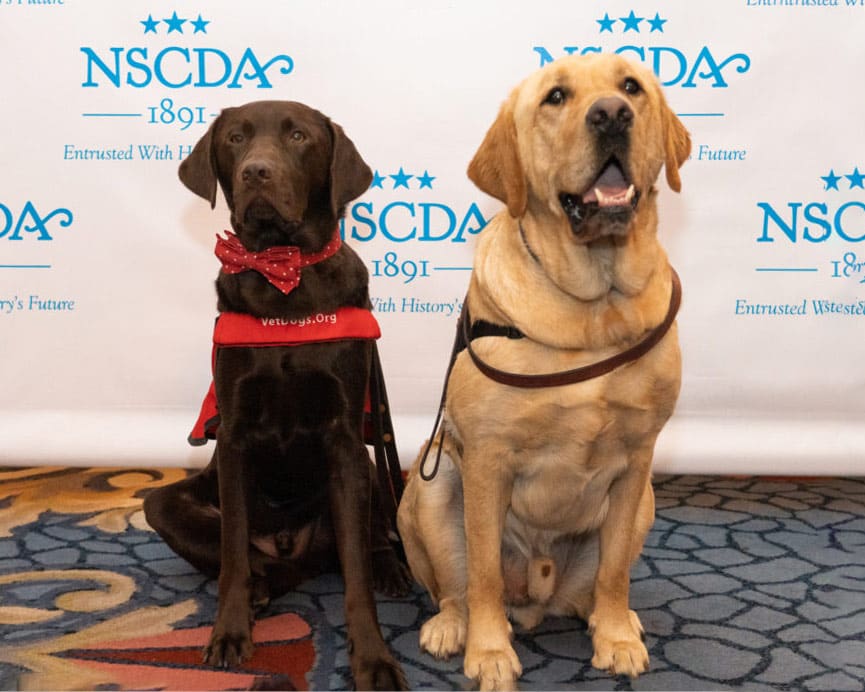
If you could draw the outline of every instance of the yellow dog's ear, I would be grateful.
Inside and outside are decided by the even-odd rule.
[[[691,149],[691,140],[688,132],[677,116],[665,103],[663,107],[663,120],[665,144],[665,161],[666,179],[671,189],[677,192],[681,191],[681,181],[679,173],[679,169],[689,157]]]
[[[503,104],[495,121],[490,128],[468,167],[468,176],[481,190],[505,203],[511,216],[518,219],[525,214],[527,203],[527,185],[518,151],[516,127],[513,116],[513,104],[514,100],[513,96]]]

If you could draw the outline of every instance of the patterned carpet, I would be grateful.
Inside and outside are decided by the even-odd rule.
[[[646,629],[652,669],[638,679],[612,678],[590,667],[590,643],[583,622],[552,618],[532,632],[516,632],[516,647],[525,670],[520,689],[629,690],[862,690],[865,685],[865,481],[858,479],[775,480],[685,476],[656,478],[658,514],[644,554],[634,569],[631,601]],[[0,470],[0,689],[76,690],[85,689],[349,689],[340,577],[325,574],[273,603],[255,625],[256,654],[244,670],[229,672],[201,667],[199,656],[215,612],[215,585],[174,555],[144,523],[140,505],[146,491],[183,477],[181,470],[43,468]],[[441,664],[418,651],[417,633],[422,622],[433,613],[427,596],[418,588],[407,599],[378,599],[383,628],[414,689],[469,689],[458,659]]]

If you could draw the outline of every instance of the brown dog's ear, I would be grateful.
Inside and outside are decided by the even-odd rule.
[[[348,137],[340,126],[331,121],[330,125],[333,136],[333,151],[330,169],[331,203],[334,215],[338,216],[348,203],[367,191],[372,181],[372,171],[360,155],[352,141]]]
[[[664,104],[663,109],[664,114],[665,162],[666,178],[671,189],[677,192],[681,191],[681,180],[678,170],[689,157],[691,149],[691,140],[687,130],[673,111]]]
[[[217,184],[216,168],[214,159],[213,134],[219,119],[217,118],[210,126],[207,131],[197,143],[190,154],[181,162],[178,172],[180,179],[187,188],[197,195],[210,202],[211,208],[215,207]]]
[[[521,218],[525,213],[528,201],[527,192],[527,184],[518,150],[516,127],[513,116],[513,97],[503,104],[495,121],[490,128],[468,167],[468,177],[484,192],[504,202],[513,218]]]

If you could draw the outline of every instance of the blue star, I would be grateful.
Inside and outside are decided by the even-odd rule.
[[[427,170],[425,170],[423,175],[417,177],[420,183],[420,189],[427,188],[432,189],[432,181],[437,178],[429,175]]]
[[[659,13],[656,12],[655,18],[647,20],[651,27],[651,32],[658,31],[662,33],[664,32],[663,26],[668,20],[660,18]]]
[[[636,17],[634,12],[632,9],[627,17],[623,17],[619,19],[626,25],[623,32],[627,32],[631,30],[635,31],[638,33],[640,32],[639,23],[645,19],[641,17]]]
[[[194,33],[207,33],[206,25],[210,23],[210,20],[203,20],[201,14],[199,14],[197,20],[192,20],[191,24],[194,28]]]
[[[838,186],[838,182],[842,177],[834,174],[834,170],[832,169],[827,176],[820,176],[822,180],[824,180],[826,184],[825,190],[839,190]]]
[[[616,20],[609,17],[608,13],[605,13],[604,17],[601,19],[595,21],[600,24],[600,28],[599,33],[602,33],[606,31],[613,33],[612,27]]]
[[[175,10],[171,18],[166,18],[163,20],[169,27],[168,32],[169,34],[175,31],[183,34],[182,24],[186,22],[186,19],[180,19]]]
[[[147,19],[139,21],[145,26],[144,32],[145,34],[153,32],[155,35],[157,32],[156,28],[159,22],[160,21],[152,19],[152,14],[149,14]]]
[[[860,173],[857,166],[854,170],[852,174],[843,176],[850,181],[850,189],[857,187],[865,190],[865,184],[863,184],[863,180],[865,180],[865,175]]]
[[[383,184],[385,177],[380,175],[376,169],[373,175],[373,179],[369,189],[376,188],[383,189]]]
[[[398,174],[395,174],[388,176],[394,179],[394,189],[401,187],[409,188],[408,181],[415,176],[405,173],[402,167],[400,167]]]

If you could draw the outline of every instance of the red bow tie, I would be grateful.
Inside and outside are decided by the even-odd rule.
[[[261,252],[254,253],[247,250],[233,232],[225,231],[227,238],[222,238],[217,234],[215,253],[222,263],[222,271],[228,274],[234,274],[249,270],[258,272],[283,293],[288,295],[300,282],[302,268],[314,264],[330,257],[341,247],[341,238],[337,227],[333,237],[319,253],[303,254],[297,246],[280,246],[269,248]]]

